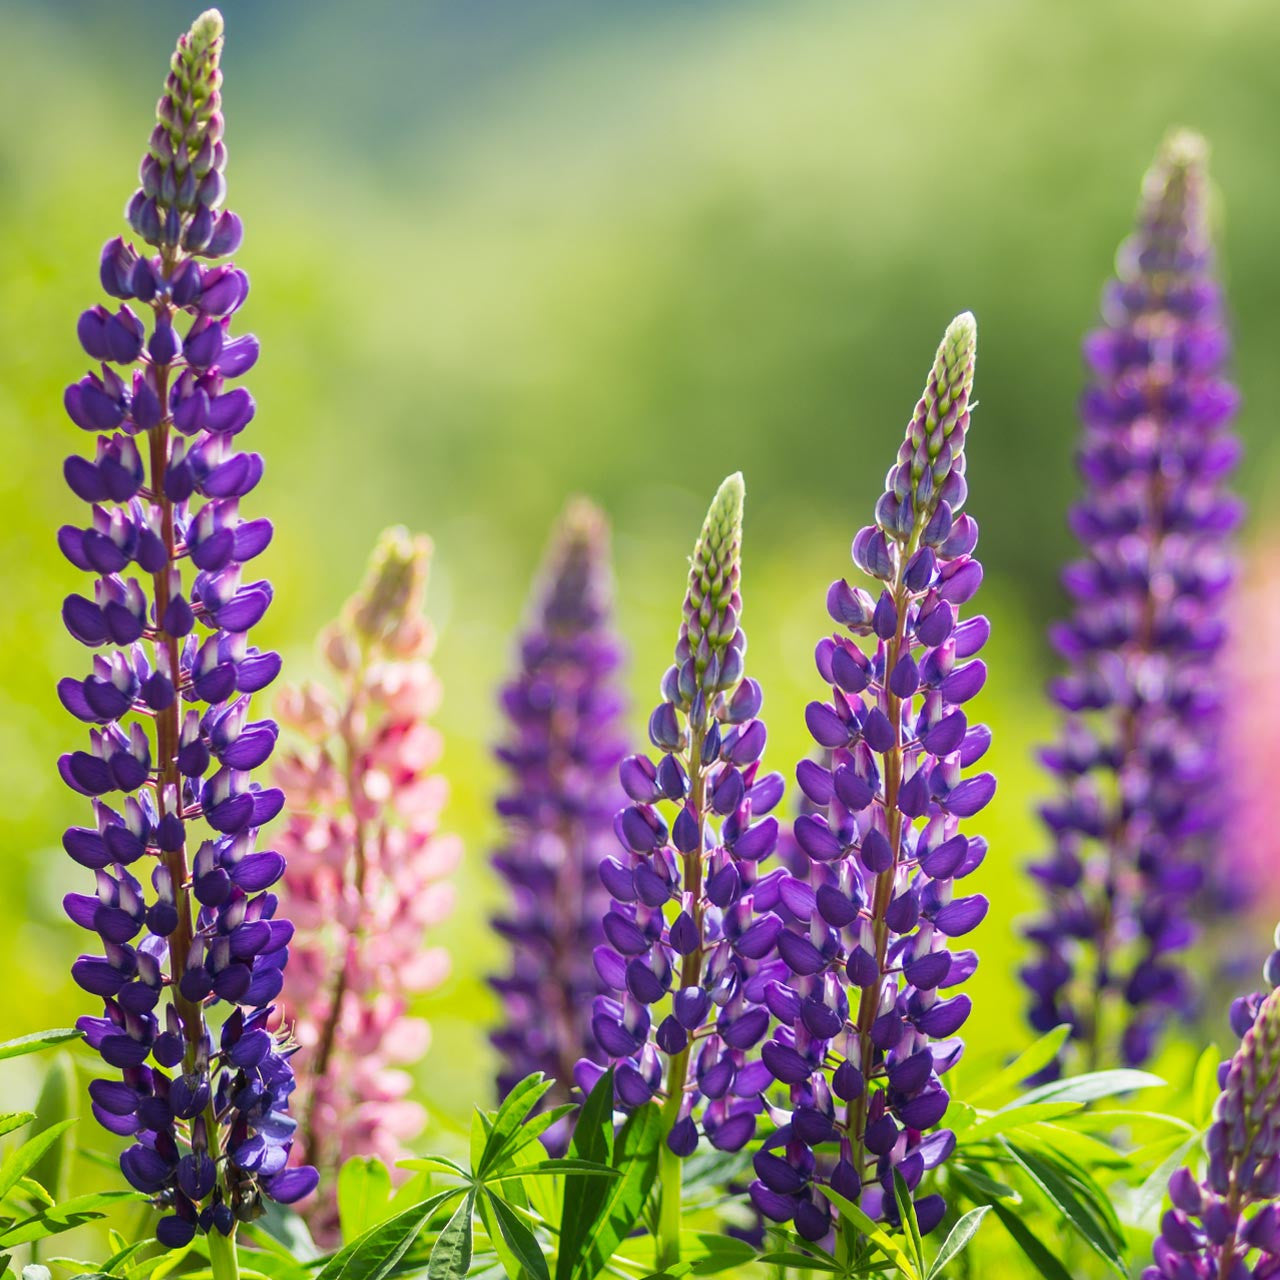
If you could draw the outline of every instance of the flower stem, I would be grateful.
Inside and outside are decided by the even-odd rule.
[[[661,1272],[680,1261],[680,1236],[683,1162],[681,1157],[675,1154],[664,1139],[659,1147],[659,1217],[655,1253],[655,1268]]]
[[[225,1236],[216,1229],[209,1231],[207,1238],[213,1280],[241,1280],[235,1231],[234,1226],[232,1232]]]

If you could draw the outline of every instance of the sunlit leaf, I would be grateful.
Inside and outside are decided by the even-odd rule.
[[[985,1098],[998,1096],[1008,1090],[1016,1089],[1055,1059],[1068,1038],[1071,1030],[1070,1024],[1061,1024],[1041,1037],[1014,1059],[1011,1063],[984,1082],[974,1091],[966,1094],[964,1102],[975,1103]]]
[[[427,1271],[428,1280],[464,1280],[470,1268],[473,1250],[473,1219],[475,1200],[475,1190],[468,1192],[438,1237],[431,1251]]]
[[[964,1250],[976,1233],[990,1206],[983,1205],[968,1211],[957,1222],[948,1235],[927,1274],[927,1280],[937,1280],[942,1274],[945,1267]]]
[[[21,1056],[82,1038],[82,1033],[74,1027],[42,1031],[0,1043],[0,1060]]]

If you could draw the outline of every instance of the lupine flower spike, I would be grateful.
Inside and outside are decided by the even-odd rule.
[[[325,1192],[303,1207],[316,1239],[329,1245],[339,1238],[335,1174],[346,1158],[372,1155],[390,1166],[407,1155],[403,1144],[422,1129],[426,1113],[406,1096],[412,1083],[402,1065],[419,1061],[429,1045],[429,1025],[407,1011],[413,998],[437,986],[448,972],[448,955],[423,939],[452,909],[453,889],[446,879],[461,854],[457,838],[437,833],[447,787],[435,769],[441,753],[440,735],[428,723],[440,700],[439,683],[429,663],[435,636],[422,613],[430,554],[429,541],[393,527],[378,542],[364,583],[320,641],[334,690],[313,683],[286,692],[280,704],[281,720],[306,744],[285,757],[276,775],[290,797],[288,824],[280,843],[289,860],[282,895],[297,923],[291,983],[281,1014],[301,1045],[295,1061],[299,1088],[299,1152],[325,1174]]]
[[[500,1055],[499,1096],[530,1073],[540,1071],[557,1082],[545,1100],[549,1106],[569,1102],[578,1059],[605,1060],[591,1033],[592,1001],[606,990],[591,960],[595,948],[605,941],[601,922],[610,900],[598,874],[602,859],[616,851],[612,817],[626,800],[616,779],[625,748],[620,719],[625,702],[617,681],[623,651],[612,627],[612,597],[607,524],[598,509],[582,498],[570,503],[555,530],[534,594],[518,653],[519,669],[500,696],[507,727],[498,755],[510,779],[496,806],[506,826],[506,841],[493,857],[493,865],[509,887],[510,901],[493,925],[511,947],[509,969],[491,980],[503,1003],[503,1022],[491,1038]],[[544,1143],[557,1150],[564,1142],[563,1124],[544,1134]]]
[[[1235,1055],[1219,1069],[1220,1094],[1206,1138],[1207,1170],[1201,1181],[1185,1166],[1172,1175],[1168,1188],[1170,1203],[1154,1246],[1154,1265],[1143,1272],[1143,1280],[1267,1280],[1280,1276],[1280,989],[1280,929],[1276,930],[1275,950],[1264,965],[1264,980],[1271,990],[1234,1001],[1231,1011],[1232,1030],[1243,1038]]]
[[[957,892],[957,884],[984,860],[986,840],[960,833],[960,822],[981,812],[996,790],[991,773],[963,774],[987,752],[990,731],[970,722],[965,708],[985,684],[986,666],[976,656],[990,633],[985,617],[959,618],[981,583],[976,522],[960,510],[966,498],[964,450],[976,351],[976,323],[965,313],[948,327],[871,525],[858,532],[851,549],[856,567],[882,584],[877,597],[840,579],[830,587],[826,605],[841,630],[817,644],[816,663],[831,698],[809,704],[805,717],[819,757],[801,762],[796,777],[808,804],[794,826],[795,843],[806,856],[778,886],[787,924],[776,941],[788,975],[766,987],[765,999],[782,1026],[762,1048],[763,1061],[790,1092],[792,1109],[755,1159],[754,1203],[767,1218],[791,1222],[808,1241],[824,1240],[834,1223],[827,1187],[878,1219],[898,1222],[893,1173],[897,1169],[911,1192],[955,1147],[952,1132],[938,1128],[950,1101],[942,1079],[963,1053],[958,1033],[970,1010],[969,996],[954,992],[977,968],[974,951],[950,949],[986,916],[986,898]],[[919,1226],[926,1232],[941,1222],[946,1205],[930,1193],[914,1200]]]
[[[1054,842],[1050,857],[1032,869],[1046,896],[1046,911],[1027,931],[1038,953],[1022,973],[1031,995],[1030,1021],[1040,1032],[1068,1022],[1086,1065],[1098,1065],[1116,1054],[1134,1066],[1150,1058],[1167,1017],[1190,1007],[1192,984],[1180,955],[1193,939],[1192,909],[1229,901],[1230,886],[1209,882],[1207,863],[1223,818],[1221,752],[1224,675],[1217,657],[1225,636],[1224,607],[1234,571],[1228,541],[1241,512],[1224,485],[1239,452],[1228,426],[1238,398],[1222,374],[1228,348],[1221,295],[1213,276],[1204,142],[1192,134],[1169,137],[1144,184],[1138,230],[1118,255],[1118,277],[1104,294],[1104,327],[1084,344],[1095,380],[1083,399],[1084,438],[1079,463],[1088,489],[1070,519],[1085,554],[1064,575],[1075,609],[1050,635],[1070,669],[1050,690],[1065,717],[1061,738],[1042,757],[1060,785],[1058,798],[1041,810]]]
[[[282,984],[292,926],[279,917],[271,888],[285,869],[280,853],[253,851],[257,829],[281,810],[282,794],[249,779],[274,749],[276,724],[250,718],[249,697],[275,679],[280,658],[249,645],[248,634],[272,601],[267,581],[244,581],[243,566],[266,549],[273,531],[267,519],[241,519],[238,505],[263,475],[259,455],[236,451],[235,438],[254,416],[249,392],[224,386],[255,363],[259,347],[253,336],[230,337],[230,322],[248,291],[246,275],[229,264],[212,265],[240,244],[240,219],[220,208],[225,193],[220,84],[221,17],[211,9],[179,40],[128,219],[150,252],[116,238],[103,249],[100,282],[119,307],[94,306],[79,319],[79,340],[100,367],[67,389],[65,407],[76,425],[96,436],[95,458],[69,457],[64,472],[74,493],[92,506],[89,524],[61,528],[58,543],[74,566],[95,576],[92,594],[68,596],[62,614],[72,636],[96,652],[88,677],[60,681],[59,694],[68,711],[91,726],[89,749],[63,755],[59,768],[69,787],[92,800],[94,822],[67,830],[63,844],[74,861],[96,873],[96,892],[66,897],[68,916],[100,939],[103,954],[82,956],[72,968],[78,985],[103,1001],[102,1015],[79,1020],[88,1041],[119,1074],[90,1084],[93,1112],[108,1131],[134,1139],[120,1160],[126,1179],[165,1211],[156,1228],[161,1243],[179,1248],[206,1231],[216,1272],[237,1224],[261,1213],[263,1195],[287,1204],[316,1187],[315,1170],[287,1165],[292,1137],[290,1047],[267,1027]]]
[[[767,815],[783,796],[783,778],[759,770],[765,742],[760,686],[744,674],[745,637],[741,628],[740,557],[744,489],[740,473],[725,479],[712,504],[693,554],[674,663],[661,681],[661,701],[650,718],[649,733],[660,760],[631,755],[620,767],[621,784],[633,802],[616,816],[621,853],[604,861],[600,875],[615,902],[603,919],[606,943],[596,950],[595,966],[612,995],[596,999],[593,1029],[597,1042],[614,1064],[616,1097],[625,1110],[660,1103],[665,1121],[658,1258],[661,1267],[679,1259],[680,1162],[697,1148],[700,1133],[719,1150],[739,1151],[753,1136],[770,1074],[753,1052],[767,1030],[770,1015],[760,999],[767,973],[761,969],[782,924],[770,909],[776,900],[776,881],[758,880],[758,865],[775,850],[778,821]],[[578,1082],[588,1088],[600,1074],[599,1065],[583,1062]]]

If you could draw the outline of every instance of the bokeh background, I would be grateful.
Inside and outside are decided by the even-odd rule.
[[[983,709],[995,730],[1000,793],[985,817],[993,852],[981,879],[995,906],[981,933],[972,1040],[995,1055],[1023,1044],[1016,922],[1031,901],[1016,868],[1039,846],[1033,807],[1045,788],[1032,754],[1051,727],[1040,693],[1050,667],[1042,628],[1058,609],[1080,369],[1077,347],[1134,207],[1140,175],[1168,125],[1193,124],[1212,140],[1224,265],[1237,327],[1250,544],[1264,539],[1280,461],[1273,405],[1280,402],[1280,168],[1280,23],[1273,0],[894,0],[722,0],[225,0],[230,205],[245,217],[252,293],[241,320],[262,338],[252,443],[269,461],[251,508],[277,522],[265,568],[278,587],[260,642],[284,650],[292,679],[315,669],[312,636],[353,588],[377,531],[394,521],[431,534],[437,547],[429,607],[440,628],[450,828],[467,844],[457,911],[437,939],[457,956],[450,982],[423,1002],[436,1036],[416,1075],[434,1118],[423,1143],[440,1146],[491,1086],[486,1030],[497,1012],[482,977],[501,960],[485,923],[498,891],[488,874],[497,683],[509,668],[513,635],[548,526],[569,493],[589,493],[610,511],[637,734],[673,643],[687,553],[716,482],[739,467],[748,481],[745,586],[750,670],[765,683],[772,762],[786,771],[806,746],[801,709],[818,688],[811,661],[828,581],[848,571],[848,540],[867,518],[946,321],[964,307],[980,318],[979,407],[970,439],[971,510],[983,525],[984,605],[996,624]],[[98,247],[118,231],[172,43],[200,6],[171,0],[0,0],[0,858],[0,1034],[69,1023],[88,1004],[65,975],[79,942],[58,903],[80,877],[58,845],[83,806],[58,783],[53,760],[83,735],[56,703],[54,681],[85,661],[58,623],[59,604],[80,578],[55,552],[53,531],[79,507],[61,481],[61,459],[85,441],[61,414],[61,389],[84,370],[73,323],[96,300]],[[35,1089],[32,1059],[2,1076],[16,1107]]]

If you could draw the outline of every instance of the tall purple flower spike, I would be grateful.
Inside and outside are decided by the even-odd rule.
[[[776,943],[790,973],[765,989],[766,1003],[782,1025],[762,1049],[763,1061],[790,1092],[792,1109],[755,1159],[754,1204],[770,1220],[791,1222],[811,1242],[826,1238],[834,1218],[827,1187],[879,1218],[898,1223],[893,1174],[896,1168],[912,1193],[955,1146],[951,1131],[939,1129],[950,1099],[941,1079],[962,1054],[959,1030],[970,1012],[970,999],[954,992],[976,969],[975,953],[950,947],[985,918],[987,899],[957,892],[957,883],[982,863],[987,842],[959,832],[960,821],[981,812],[996,790],[991,773],[964,774],[988,749],[990,731],[969,721],[965,708],[986,682],[986,665],[975,657],[990,633],[985,617],[958,618],[982,580],[975,520],[959,511],[966,497],[964,448],[976,349],[976,322],[966,313],[951,322],[871,524],[853,542],[854,564],[883,584],[878,598],[839,580],[828,591],[828,610],[841,630],[816,646],[817,671],[830,686],[830,700],[810,703],[805,717],[819,754],[796,768],[807,807],[793,826],[800,857],[778,887],[787,922]],[[921,1230],[935,1228],[946,1210],[942,1197],[931,1193],[914,1200]]]
[[[606,990],[591,960],[594,949],[605,942],[601,921],[611,902],[598,874],[601,861],[616,850],[612,817],[625,800],[616,773],[625,750],[620,721],[624,701],[617,677],[623,652],[613,629],[608,526],[601,511],[581,498],[570,502],[553,536],[519,647],[519,670],[501,693],[507,728],[498,756],[508,770],[509,784],[496,804],[508,832],[492,863],[509,887],[510,901],[493,925],[510,945],[510,966],[490,982],[503,1000],[503,1022],[491,1038],[500,1055],[499,1095],[537,1070],[557,1081],[548,1099],[553,1105],[569,1102],[577,1060],[605,1061],[591,1033],[592,1000]],[[563,1134],[550,1134],[551,1146],[563,1142]]]
[[[1060,740],[1042,756],[1060,786],[1058,797],[1041,811],[1053,841],[1051,856],[1031,869],[1044,890],[1045,912],[1027,930],[1037,954],[1021,973],[1030,991],[1030,1021],[1039,1032],[1069,1022],[1086,1065],[1101,1065],[1118,1055],[1134,1066],[1150,1058],[1166,1018],[1188,1007],[1193,991],[1181,953],[1193,940],[1192,910],[1227,905],[1240,887],[1211,880],[1210,856],[1223,816],[1220,754],[1225,682],[1217,658],[1225,637],[1224,602],[1235,571],[1228,541],[1241,512],[1225,485],[1239,451],[1229,426],[1238,398],[1221,374],[1229,351],[1220,291],[1213,277],[1204,143],[1192,134],[1176,133],[1167,140],[1145,182],[1137,234],[1120,251],[1117,277],[1104,296],[1105,326],[1084,343],[1095,380],[1083,399],[1084,438],[1079,460],[1087,491],[1070,519],[1085,552],[1063,577],[1075,609],[1050,635],[1070,669],[1050,690],[1065,715]]]
[[[1219,1069],[1220,1094],[1206,1138],[1207,1170],[1202,1180],[1188,1167],[1180,1168],[1169,1180],[1170,1209],[1163,1216],[1153,1252],[1155,1264],[1144,1271],[1142,1280],[1269,1280],[1280,1275],[1280,992],[1280,948],[1268,957],[1263,976],[1271,991],[1236,1000],[1231,1009],[1231,1026],[1242,1042],[1234,1056]],[[1280,946],[1280,928],[1274,941]]]
[[[63,526],[57,540],[68,561],[96,577],[91,595],[67,597],[62,616],[72,636],[96,652],[88,677],[59,682],[60,701],[89,728],[89,749],[63,755],[58,768],[69,787],[92,800],[95,823],[65,832],[66,852],[96,875],[96,893],[67,895],[68,916],[99,939],[103,953],[82,955],[71,972],[82,989],[103,1000],[103,1015],[79,1020],[88,1041],[121,1076],[91,1082],[92,1110],[108,1131],[135,1139],[120,1159],[125,1178],[165,1210],[156,1231],[163,1244],[180,1248],[199,1230],[226,1236],[261,1212],[263,1195],[287,1204],[315,1187],[315,1170],[286,1167],[291,1138],[289,1049],[267,1028],[293,933],[268,890],[284,870],[279,854],[253,851],[256,829],[280,812],[282,794],[249,781],[275,745],[276,724],[249,718],[249,696],[275,679],[280,658],[250,646],[247,634],[272,601],[267,581],[243,581],[242,566],[267,548],[271,523],[240,518],[238,504],[263,474],[259,455],[235,451],[234,438],[254,416],[250,393],[223,385],[252,367],[259,349],[253,336],[230,337],[230,317],[246,296],[247,278],[230,264],[212,265],[241,242],[240,219],[220,208],[225,190],[220,93],[221,16],[211,9],[179,41],[128,220],[154,254],[115,238],[103,250],[100,281],[119,307],[94,306],[79,319],[79,339],[99,368],[68,388],[64,401],[74,423],[98,438],[95,458],[69,457],[64,472],[73,492],[92,506],[87,527]],[[216,1037],[205,1015],[221,1005]]]
[[[783,777],[760,772],[766,735],[760,686],[744,674],[745,637],[741,628],[740,557],[744,488],[740,473],[725,480],[714,498],[692,557],[675,660],[661,682],[662,699],[649,720],[649,734],[661,757],[631,756],[621,764],[620,780],[632,803],[617,814],[616,829],[623,852],[601,864],[601,878],[615,901],[602,922],[607,942],[595,951],[596,970],[613,995],[597,998],[592,1025],[597,1042],[615,1066],[616,1099],[628,1110],[660,1098],[667,1132],[661,1175],[659,1266],[678,1260],[681,1159],[693,1153],[702,1134],[716,1149],[737,1151],[753,1137],[770,1074],[753,1052],[768,1029],[769,1013],[759,1000],[780,920],[771,910],[776,901],[776,878],[759,878],[759,867],[777,845],[778,821],[768,815],[784,794]],[[588,1088],[601,1073],[594,1063],[581,1063],[577,1081]]]

